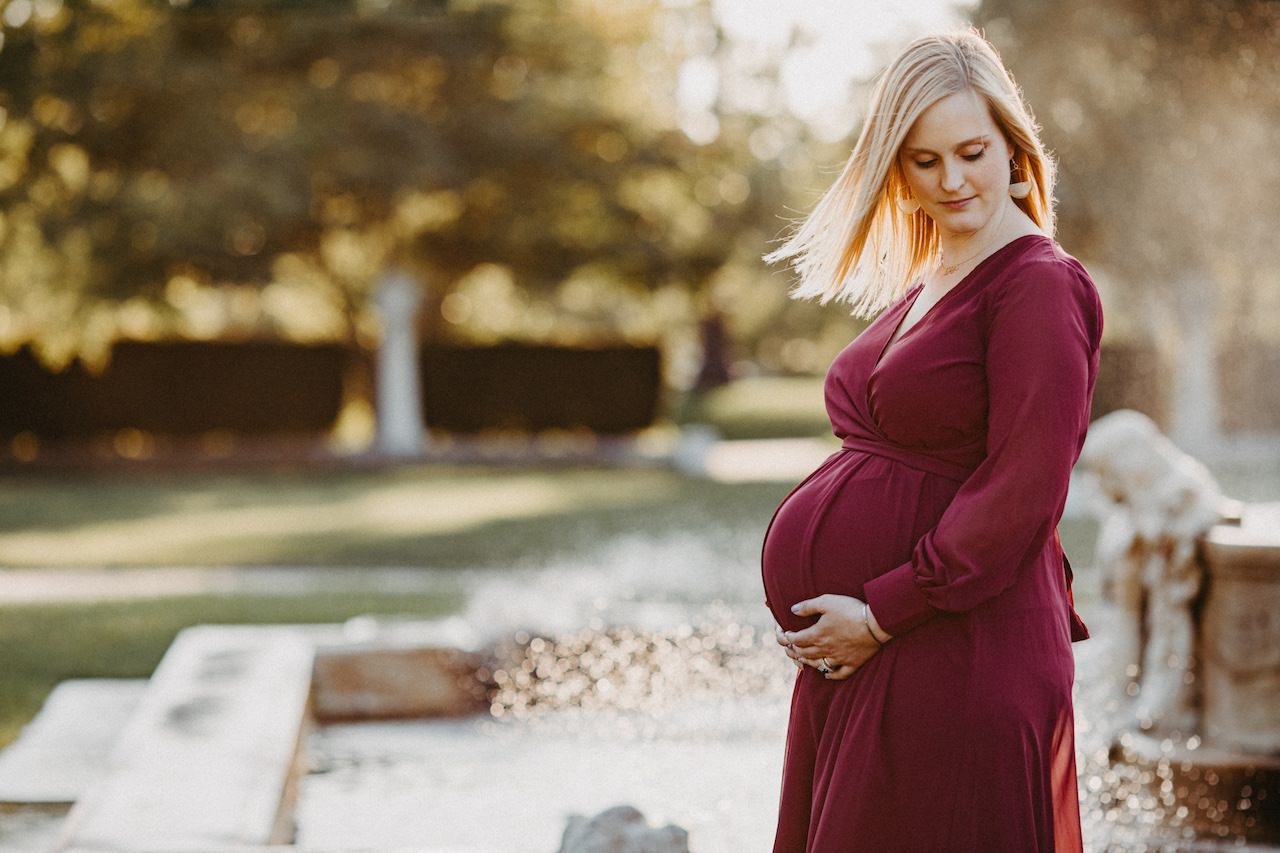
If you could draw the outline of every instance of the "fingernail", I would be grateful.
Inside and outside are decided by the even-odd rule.
[[[797,604],[791,607],[791,612],[796,613],[801,605]]]

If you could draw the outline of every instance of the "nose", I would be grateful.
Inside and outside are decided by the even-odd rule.
[[[951,193],[957,192],[965,184],[964,171],[962,167],[959,163],[944,158],[942,165],[942,180],[941,187],[944,192]]]

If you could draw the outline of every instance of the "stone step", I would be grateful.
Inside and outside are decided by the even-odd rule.
[[[292,801],[302,769],[298,747],[307,730],[314,647],[305,633],[292,626],[237,626],[203,625],[182,630],[166,653],[139,704],[108,755],[104,775],[73,805],[54,850],[80,853],[112,851],[202,851],[288,844],[292,839]]]
[[[18,738],[0,753],[0,805],[73,804],[102,774],[108,755],[120,732],[137,707],[148,685],[146,679],[74,679],[59,683],[46,699],[36,717],[23,728]]]

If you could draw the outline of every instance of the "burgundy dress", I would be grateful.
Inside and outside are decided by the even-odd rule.
[[[791,704],[774,853],[1081,851],[1082,845],[1074,746],[1072,642],[1089,637],[1070,596],[1071,572],[1057,535],[1070,475],[1086,434],[1103,321],[1097,290],[1082,265],[1047,236],[1024,234],[985,258],[889,348],[887,343],[923,286],[917,282],[835,358],[824,381],[827,412],[842,446],[792,490],[775,511],[761,547],[765,602],[783,629],[800,630],[817,620],[791,614],[792,604],[827,592],[865,599],[892,639],[847,680],[827,680],[811,665],[798,669]]]

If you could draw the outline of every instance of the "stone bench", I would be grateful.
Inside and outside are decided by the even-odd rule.
[[[181,631],[153,674],[151,684],[109,754],[104,775],[73,805],[54,850],[61,851],[154,851],[211,850],[286,844],[292,839],[292,793],[301,774],[298,745],[307,730],[314,647],[302,632],[291,626],[198,626]]]

